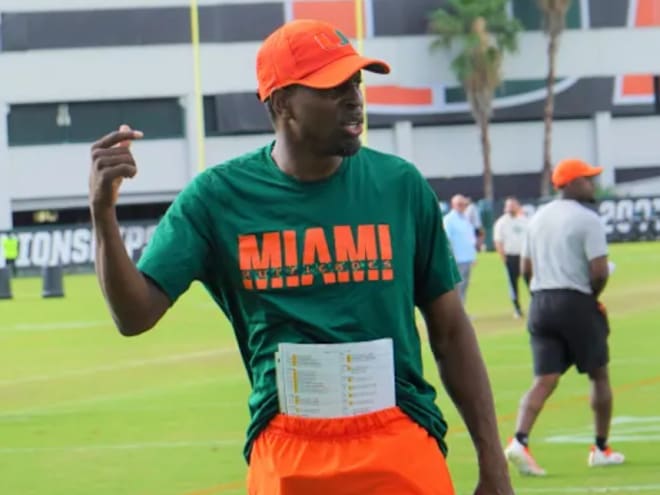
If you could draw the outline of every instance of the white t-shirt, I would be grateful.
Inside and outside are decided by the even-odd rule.
[[[506,255],[520,255],[528,223],[527,217],[523,216],[512,216],[508,214],[504,214],[495,222],[493,235],[494,241],[503,244],[503,248]]]
[[[589,272],[589,261],[608,254],[608,250],[605,229],[598,214],[574,200],[557,199],[540,208],[530,220],[522,250],[522,256],[531,259],[533,275],[530,286],[531,291],[554,289],[571,289],[588,294],[592,294]]]

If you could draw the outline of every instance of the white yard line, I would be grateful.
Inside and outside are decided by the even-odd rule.
[[[647,364],[654,364],[658,361],[656,357],[645,357],[647,358],[637,357],[639,358],[612,359],[609,364],[611,366],[618,366],[622,367],[631,366],[635,366]],[[509,370],[507,369],[515,370],[520,369],[532,371],[532,363],[508,363],[506,364],[492,364],[486,366],[490,370]],[[520,351],[521,347],[518,347],[518,351]]]
[[[219,400],[212,402],[188,403],[184,406],[174,403],[168,407],[161,404],[143,404],[137,405],[131,402],[127,402],[121,405],[114,404],[105,406],[101,409],[94,409],[93,413],[107,413],[111,415],[122,412],[142,412],[172,410],[183,408],[187,410],[220,411],[224,414],[228,411],[235,411],[239,409],[243,412],[247,412],[247,394],[244,401],[225,401]],[[47,409],[33,409],[4,413],[0,413],[0,425],[4,422],[23,422],[58,416],[74,415],[79,416],[89,407],[87,406],[111,400],[108,397],[100,400],[77,401],[78,407],[72,404],[61,404],[59,408]]]
[[[148,359],[127,361],[115,364],[98,366],[94,367],[70,370],[52,374],[35,375],[14,379],[4,380],[0,380],[0,387],[39,382],[44,382],[74,377],[93,375],[105,372],[109,372],[156,365],[173,363],[203,358],[221,356],[231,354],[238,354],[238,350],[235,346],[204,351],[200,351],[166,356]]]
[[[185,382],[181,382],[171,385],[156,387],[151,387],[133,392],[121,394],[114,394],[95,396],[87,398],[64,401],[49,404],[46,406],[40,406],[0,412],[0,421],[12,421],[28,419],[35,416],[64,413],[68,411],[79,411],[90,405],[107,402],[114,402],[126,400],[130,401],[156,397],[162,395],[166,395],[177,389],[188,388],[212,384],[231,383],[241,382],[247,379],[244,373],[237,373],[229,375],[224,375],[209,379]]]
[[[622,433],[618,434],[614,434],[610,435],[609,440],[612,444],[617,444],[633,442],[660,442],[660,434],[628,434]],[[583,434],[585,435],[564,435],[548,437],[543,440],[547,443],[570,444],[579,444],[586,445],[593,444],[593,435]]]
[[[656,416],[638,417],[626,416],[612,418],[612,432],[609,439],[614,444],[633,442],[660,442],[660,417]],[[592,425],[585,425],[583,426],[559,430],[555,430],[555,434],[549,435],[543,441],[547,443],[564,444],[579,444],[588,445],[593,443]]]
[[[93,320],[91,321],[52,322],[40,323],[23,323],[12,325],[4,325],[0,326],[0,333],[21,332],[42,332],[58,330],[72,330],[104,327],[113,325],[112,320]]]
[[[619,494],[623,492],[660,492],[660,484],[646,484],[644,485],[626,485],[602,487],[558,487],[536,488],[528,488],[516,489],[516,493],[520,495],[531,494],[569,494],[573,493],[580,494]]]
[[[105,450],[129,450],[152,449],[191,448],[195,448],[202,447],[206,448],[230,446],[241,445],[244,441],[243,437],[239,439],[204,441],[153,442],[146,442],[119,444],[74,445],[70,446],[53,446],[45,447],[41,446],[25,447],[12,447],[0,448],[0,454],[13,454],[28,453],[51,452],[83,452]]]
[[[633,424],[642,424],[649,423],[653,424],[660,423],[660,416],[639,416],[641,417],[633,416],[618,416],[612,419],[612,425]]]

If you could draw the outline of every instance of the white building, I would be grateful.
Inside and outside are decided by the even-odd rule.
[[[110,10],[102,0],[0,0],[0,230],[11,228],[13,213],[86,207],[90,143],[124,121],[145,131],[146,139],[134,146],[140,169],[138,178],[125,184],[121,198],[123,204],[168,203],[202,166],[214,164],[270,141],[269,121],[256,98],[255,56],[260,40],[287,18],[332,16],[349,37],[356,32],[352,3],[315,0],[200,0],[201,86],[204,97],[206,137],[198,147],[195,81],[187,0],[115,0]],[[553,157],[577,156],[606,167],[603,182],[624,194],[660,194],[660,114],[656,112],[652,74],[660,74],[660,62],[655,49],[660,42],[660,3],[644,0],[575,0],[559,56]],[[481,158],[478,134],[450,68],[451,54],[429,51],[431,37],[426,34],[426,14],[443,0],[365,0],[366,54],[388,60],[394,69],[390,76],[367,75],[370,126],[367,145],[398,153],[414,162],[429,179],[441,197],[460,191],[478,198],[481,187]],[[521,35],[519,52],[506,60],[504,71],[506,81],[497,100],[491,133],[496,195],[535,196],[542,159],[542,112],[546,66],[545,43],[532,0],[512,0],[512,10],[530,29]]]

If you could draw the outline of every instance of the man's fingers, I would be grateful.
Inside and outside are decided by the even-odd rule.
[[[90,190],[93,196],[92,200],[95,204],[110,205],[116,204],[119,190],[123,178],[133,178],[137,173],[137,167],[133,156],[130,150],[130,146],[133,140],[142,138],[144,133],[132,129],[124,123],[119,129],[104,136],[94,143],[91,148],[92,167],[90,177]]]
[[[130,126],[126,125],[127,124],[122,124],[119,128],[119,132],[129,132],[133,131]],[[119,147],[122,147],[129,148],[131,144],[131,140],[125,140],[127,141],[122,141],[116,145]]]
[[[92,146],[92,150],[101,149],[106,149],[111,148],[123,142],[130,142],[136,139],[141,139],[143,136],[143,132],[135,130],[122,131],[114,131],[106,135],[97,141]]]
[[[131,178],[135,176],[137,172],[137,167],[133,164],[126,163],[110,167],[104,168],[102,172],[105,179],[109,181],[113,181],[119,178]]]
[[[128,156],[132,154],[124,148],[118,147],[114,147],[112,148],[104,149],[100,148],[92,150],[91,155],[93,161],[96,161],[102,158],[110,156],[114,156],[123,155]]]
[[[130,165],[135,166],[135,161],[131,154],[126,152],[124,148],[123,153],[109,156],[108,155],[97,158],[94,162],[95,169],[100,171],[104,169],[126,164]]]

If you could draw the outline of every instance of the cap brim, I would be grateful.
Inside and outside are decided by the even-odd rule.
[[[582,178],[587,178],[594,177],[599,175],[604,171],[603,167],[596,166],[592,166],[588,169],[583,171],[570,180],[564,181],[558,183],[553,180],[553,186],[558,189],[562,189],[570,183],[577,179]]]
[[[581,175],[584,177],[593,177],[599,175],[603,172],[603,167],[592,167],[587,171],[586,171]]]
[[[389,65],[383,61],[364,57],[357,55],[349,55],[333,62],[312,74],[302,79],[293,82],[290,84],[298,84],[317,89],[327,89],[335,87],[343,83],[349,79],[357,72],[363,70],[383,74],[388,74],[391,70]]]

